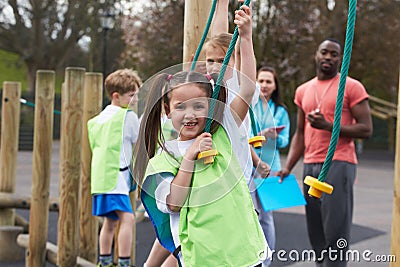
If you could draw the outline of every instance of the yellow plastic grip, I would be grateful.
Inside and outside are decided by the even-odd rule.
[[[204,163],[207,164],[209,164],[214,162],[214,158],[217,154],[218,156],[218,151],[214,149],[215,150],[210,150],[204,151],[199,153],[197,158],[200,159],[204,159]]]
[[[263,141],[264,141],[267,139],[263,136],[253,136],[255,137],[251,137],[248,141],[248,143],[252,145],[256,148],[258,148],[262,146]]]
[[[309,195],[314,197],[319,198],[322,196],[322,193],[332,194],[333,190],[333,186],[325,182],[322,182],[315,178],[311,176],[306,176],[304,180],[304,183],[310,186],[308,193]]]

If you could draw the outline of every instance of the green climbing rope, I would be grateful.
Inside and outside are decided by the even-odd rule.
[[[250,122],[251,126],[252,132],[254,136],[257,136],[258,134],[261,130],[259,125],[255,117],[254,111],[253,110],[251,106],[250,105],[249,112],[250,118],[251,124]],[[260,149],[261,147],[258,148],[254,147],[254,149]]]
[[[323,166],[319,175],[318,180],[322,182],[325,181],[327,173],[330,167],[337,144],[340,132],[340,125],[342,112],[342,108],[345,88],[351,56],[354,33],[354,29],[356,17],[356,12],[357,0],[350,0],[349,3],[348,20],[346,32],[346,36],[344,52],[338,91],[334,116],[334,119],[332,133],[328,151]]]
[[[205,130],[206,132],[210,132],[211,125],[217,98],[219,94],[221,84],[228,65],[230,59],[232,54],[235,47],[236,42],[239,36],[238,27],[236,26],[229,46],[223,61],[221,69],[213,91],[212,97],[210,101],[210,106],[207,119],[206,122]],[[250,0],[245,0],[244,5],[249,6],[250,2]]]
[[[35,108],[35,104],[31,102],[26,100],[27,99],[20,98],[20,103],[21,103],[30,107]],[[59,115],[61,114],[61,111],[58,110],[54,110],[53,113]]]

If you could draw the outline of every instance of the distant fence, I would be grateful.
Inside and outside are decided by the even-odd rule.
[[[33,144],[34,122],[34,108],[26,105],[21,105],[20,124],[19,139],[18,146],[18,150],[25,151],[33,151]],[[53,139],[58,140],[60,137],[60,130],[61,116],[54,113],[54,119],[53,123],[54,127],[53,132]],[[56,95],[54,101],[54,110],[61,110],[61,95]],[[25,99],[30,102],[35,103],[35,96],[31,94],[26,93],[22,93],[21,98]],[[3,90],[1,88],[0,93],[0,98],[1,100]],[[1,111],[1,101],[0,103],[0,113]],[[0,125],[1,123],[1,115],[0,117]]]

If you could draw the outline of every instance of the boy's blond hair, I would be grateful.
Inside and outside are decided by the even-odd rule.
[[[120,69],[108,75],[105,81],[105,90],[109,98],[112,99],[112,95],[115,91],[121,95],[131,91],[137,91],[141,85],[142,82],[136,71],[134,71],[131,69]]]
[[[208,39],[204,46],[204,49],[221,48],[225,53],[229,47],[231,40],[233,35],[229,33],[220,33],[222,34],[215,35]]]

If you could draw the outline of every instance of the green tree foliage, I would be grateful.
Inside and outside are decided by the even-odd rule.
[[[325,38],[330,37],[338,39],[344,47],[348,10],[348,1],[335,1],[335,6],[333,10],[328,10],[327,1],[313,0],[294,1],[274,0],[255,1],[253,10],[255,23],[254,35],[255,51],[259,65],[268,64],[275,66],[280,74],[281,81],[285,89],[284,98],[290,109],[294,112],[293,98],[295,88],[301,83],[315,76],[314,53],[318,44]],[[400,52],[400,1],[392,0],[358,0],[357,15],[352,57],[349,74],[363,82],[370,94],[389,100],[396,99],[398,87],[398,80]]]
[[[122,24],[125,33],[123,37],[127,45],[127,49],[122,56],[122,64],[131,66],[138,71],[142,78],[145,79],[165,68],[182,62],[183,52],[183,44],[184,0],[166,0],[162,1],[154,0],[146,1],[146,3],[141,11],[131,16],[125,18]]]
[[[17,81],[21,82],[22,89],[26,87],[26,70],[25,65],[18,61],[18,55],[2,50],[0,50],[0,89],[3,85],[3,82],[8,81]]]
[[[253,33],[255,50],[258,66],[266,64],[274,66],[278,71],[284,92],[284,99],[290,111],[294,112],[293,96],[296,86],[315,76],[314,54],[319,43],[327,37],[336,38],[344,45],[347,21],[348,1],[332,1],[336,4],[333,10],[329,10],[327,6],[328,1],[316,0],[293,1],[289,0],[252,0],[253,10],[254,29]],[[349,74],[363,82],[370,94],[378,96],[388,100],[393,100],[397,95],[400,52],[400,1],[394,0],[358,0],[356,27],[352,57]],[[184,0],[170,0],[166,1],[152,0],[143,12],[127,19],[124,25],[125,37],[128,47],[123,57],[126,63],[130,62],[146,78],[163,68],[179,62],[182,54],[183,6]],[[234,10],[238,8],[238,0],[231,0],[231,19]],[[232,33],[234,27],[232,18],[230,28]]]
[[[0,48],[7,51],[17,54],[27,66],[28,80],[28,90],[33,90],[34,84],[35,74],[38,69],[54,69],[58,70],[72,59],[83,59],[88,58],[80,56],[84,53],[77,44],[80,39],[84,36],[89,36],[93,37],[99,34],[99,20],[98,16],[101,11],[114,4],[114,1],[86,1],[74,0],[64,1],[42,0],[16,1],[18,0],[4,0],[0,2]],[[73,65],[75,66],[83,65],[88,62],[81,60]]]
[[[351,66],[351,74],[361,80],[372,95],[397,103],[397,95],[399,88],[400,44],[400,1],[388,0],[377,0],[371,1],[364,0],[359,2],[355,41],[353,49],[354,49]]]
[[[123,38],[126,44],[126,49],[121,56],[120,65],[129,66],[137,71],[143,80],[145,80],[165,68],[181,63],[183,59],[183,33],[184,11],[184,0],[167,0],[163,1],[151,0],[142,5],[142,9],[137,12],[130,12],[131,16],[126,16],[122,23],[122,28],[124,32]],[[139,101],[138,106],[139,115],[144,110],[145,101]],[[141,99],[146,99],[148,91],[142,89],[138,97]]]

